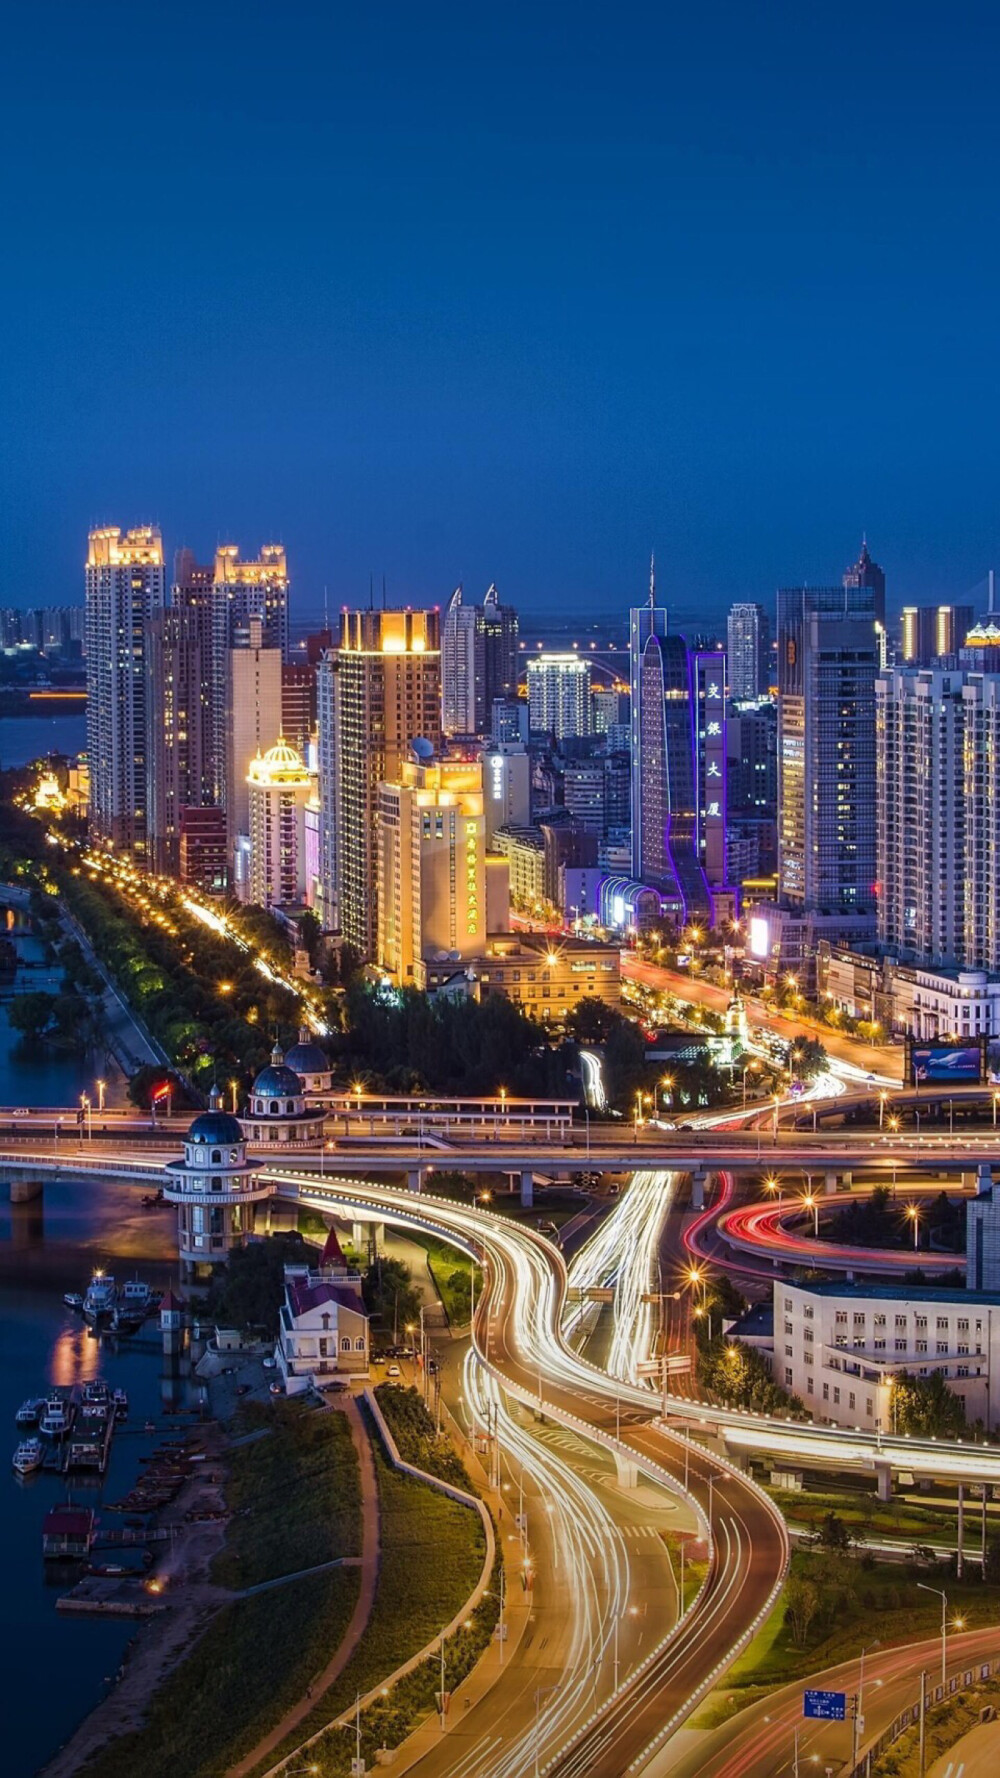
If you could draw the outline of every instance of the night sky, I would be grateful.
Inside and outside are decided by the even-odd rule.
[[[5,8],[0,335],[0,604],[78,601],[88,526],[156,520],[168,546],[286,543],[298,612],[366,597],[370,571],[396,602],[444,599],[458,579],[479,595],[491,579],[524,611],[616,611],[643,594],[651,546],[668,602],[713,611],[791,581],[838,578],[865,532],[889,577],[889,602],[963,594],[1000,560],[997,20],[989,5],[510,4],[114,4],[35,1]]]

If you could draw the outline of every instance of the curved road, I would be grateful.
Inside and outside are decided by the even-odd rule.
[[[475,1317],[475,1343],[481,1359],[506,1391],[542,1413],[619,1448],[620,1458],[688,1493],[711,1528],[711,1554],[705,1586],[679,1625],[624,1682],[611,1701],[585,1721],[565,1725],[562,1745],[547,1744],[542,1772],[564,1778],[614,1778],[640,1768],[739,1652],[776,1600],[789,1556],[784,1520],[763,1492],[724,1460],[651,1422],[652,1402],[625,1401],[621,1386],[581,1359],[565,1344],[560,1323],[566,1289],[566,1266],[559,1251],[532,1230],[464,1206],[387,1189],[317,1181],[297,1175],[302,1194],[317,1202],[434,1230],[483,1255],[485,1284]]]

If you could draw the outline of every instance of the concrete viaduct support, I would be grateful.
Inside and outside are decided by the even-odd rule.
[[[423,1191],[424,1177],[424,1169],[418,1166],[409,1168],[407,1172],[407,1187],[410,1192],[419,1193]]]
[[[10,1201],[12,1205],[27,1203],[43,1197],[44,1183],[41,1178],[16,1179],[10,1182]]]
[[[706,1169],[698,1168],[692,1172],[692,1194],[691,1205],[693,1210],[700,1211],[704,1209],[705,1201],[705,1190],[708,1175]]]
[[[522,1207],[529,1208],[533,1207],[534,1174],[532,1168],[525,1168],[520,1171],[520,1200]]]
[[[616,1448],[613,1452],[615,1463],[617,1485],[623,1488],[636,1488],[638,1479],[638,1470],[635,1462],[624,1455]]]

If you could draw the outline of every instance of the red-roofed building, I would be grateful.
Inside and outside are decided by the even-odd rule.
[[[349,1272],[332,1230],[324,1251],[324,1267],[317,1272],[304,1267],[285,1268],[285,1300],[281,1310],[276,1357],[288,1394],[298,1393],[313,1385],[321,1386],[337,1377],[367,1376],[369,1365],[369,1324],[362,1297],[360,1274]],[[338,1257],[333,1258],[331,1241]]]

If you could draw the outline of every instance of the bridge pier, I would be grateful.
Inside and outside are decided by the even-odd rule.
[[[529,1208],[533,1207],[534,1197],[533,1199],[534,1176],[532,1168],[521,1169],[520,1176],[520,1200],[522,1207]]]
[[[638,1470],[635,1462],[625,1456],[616,1448],[613,1453],[615,1461],[616,1475],[616,1481],[621,1488],[636,1488],[638,1480]]]
[[[836,1193],[838,1181],[838,1175],[836,1170],[826,1170],[824,1177],[824,1192],[828,1194]]]
[[[29,1203],[42,1197],[44,1189],[44,1181],[40,1178],[24,1179],[12,1180],[10,1184],[10,1201],[12,1205]]]
[[[705,1201],[705,1191],[707,1179],[707,1171],[703,1168],[698,1168],[692,1172],[692,1193],[691,1206],[693,1210],[700,1211],[704,1209]]]
[[[407,1172],[407,1187],[410,1192],[419,1193],[423,1191],[424,1175],[424,1169],[419,1166],[409,1168]]]
[[[984,1161],[979,1163],[976,1185],[977,1195],[986,1195],[992,1190],[993,1184],[992,1166],[990,1162]]]
[[[877,1485],[877,1496],[880,1501],[889,1501],[892,1497],[892,1478],[890,1465],[886,1463],[876,1463],[875,1470]]]

